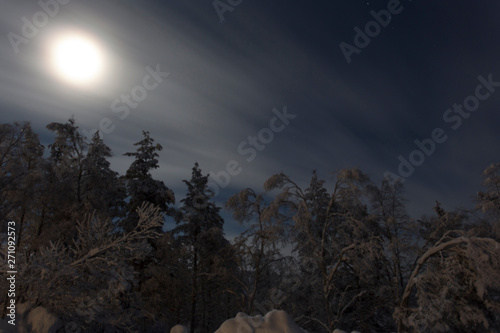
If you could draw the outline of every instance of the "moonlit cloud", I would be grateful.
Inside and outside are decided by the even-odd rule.
[[[41,9],[37,2],[1,1],[0,27],[5,37],[0,44],[0,88],[3,94],[0,105],[2,123],[28,119],[48,143],[50,137],[44,126],[52,121],[64,122],[74,114],[80,128],[89,131],[98,128],[103,117],[109,119],[115,129],[103,137],[115,154],[111,164],[122,174],[131,162],[121,154],[134,149],[133,144],[141,139],[141,130],[147,130],[164,147],[157,175],[181,197],[186,190],[182,180],[190,177],[191,167],[198,161],[204,173],[222,171],[229,160],[236,160],[244,170],[221,191],[218,203],[245,187],[260,189],[265,179],[282,170],[300,183],[308,184],[312,169],[318,169],[320,177],[328,179],[330,172],[345,167],[359,167],[379,183],[385,171],[397,172],[399,154],[406,157],[415,147],[414,140],[426,138],[433,128],[446,126],[441,117],[445,110],[471,93],[477,76],[491,73],[500,82],[500,74],[496,4],[461,4],[442,13],[440,5],[404,1],[405,10],[393,18],[390,25],[348,64],[339,48],[341,41],[352,43],[354,26],[366,23],[370,10],[384,7],[384,1],[367,4],[321,2],[314,6],[282,1],[271,4],[245,2],[227,15],[223,24],[209,2],[185,1],[173,4],[150,1],[75,1],[60,6],[57,14],[26,44],[21,44],[17,54],[6,36],[8,32],[21,33],[22,17],[32,18]],[[435,153],[406,181],[412,212],[419,214],[429,211],[436,199],[451,205],[465,204],[479,187],[477,171],[498,160],[492,149],[500,144],[500,137],[494,124],[498,123],[499,89],[457,132],[450,132],[448,141],[438,146]],[[42,49],[54,35],[71,28],[84,30],[104,45],[109,64],[103,81],[86,89],[69,86],[49,74]],[[250,163],[238,151],[238,145],[270,124],[272,109],[285,107],[296,116]],[[142,85],[149,69],[157,67],[169,74],[122,118],[112,107],[117,98],[120,106],[126,105],[120,99]],[[422,19],[435,11],[444,14],[440,21]],[[471,14],[467,28],[457,18]]]

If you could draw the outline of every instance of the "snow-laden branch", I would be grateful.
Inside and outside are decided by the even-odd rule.
[[[144,203],[136,210],[140,219],[135,228],[131,231],[115,238],[111,237],[113,227],[112,223],[102,221],[98,219],[94,219],[93,215],[89,216],[84,222],[77,222],[77,229],[80,236],[81,234],[84,238],[75,243],[75,252],[77,253],[84,247],[90,243],[93,243],[96,236],[102,238],[96,240],[102,244],[88,250],[88,252],[70,264],[71,268],[82,264],[82,263],[103,253],[110,249],[132,249],[128,245],[132,243],[160,236],[160,234],[155,230],[163,225],[163,215],[158,207]],[[103,239],[105,237],[108,239]]]

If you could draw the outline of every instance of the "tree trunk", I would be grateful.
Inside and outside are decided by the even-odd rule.
[[[197,273],[198,268],[197,257],[197,251],[195,248],[194,252],[194,256],[192,281],[191,300],[191,316],[190,333],[194,333],[196,325],[196,317],[197,285],[198,271]]]

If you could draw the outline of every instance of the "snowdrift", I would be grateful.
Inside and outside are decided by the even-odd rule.
[[[215,333],[307,333],[307,332],[295,324],[285,311],[279,310],[273,310],[263,317],[259,315],[251,317],[244,313],[238,313],[236,317],[233,319],[226,320]]]
[[[175,325],[170,331],[170,333],[189,333],[189,331],[185,326],[181,325]]]

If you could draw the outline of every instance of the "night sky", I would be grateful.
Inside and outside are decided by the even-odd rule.
[[[352,1],[269,1],[229,0],[182,1],[60,0],[25,1],[2,0],[0,15],[0,116],[1,122],[30,121],[45,146],[52,142],[52,134],[44,127],[51,122],[65,122],[73,115],[84,134],[100,127],[106,144],[113,150],[112,167],[122,175],[133,160],[121,154],[135,150],[133,144],[142,138],[142,130],[147,130],[164,149],[160,154],[160,168],[153,175],[175,191],[178,202],[187,190],[181,180],[190,178],[196,160],[204,173],[214,172],[224,182],[221,172],[228,169],[233,173],[228,184],[217,185],[216,202],[222,206],[226,199],[246,187],[261,191],[263,183],[269,176],[282,171],[300,184],[307,186],[314,168],[331,185],[331,172],[346,167],[359,167],[378,185],[386,171],[404,177],[410,213],[415,217],[431,213],[436,199],[448,210],[461,206],[471,207],[472,196],[480,189],[481,173],[489,164],[499,162],[500,44],[500,1]],[[73,85],[55,75],[48,54],[51,43],[62,32],[77,30],[91,36],[99,45],[105,60],[101,76],[90,85]],[[25,27],[27,21],[38,25],[35,32]],[[227,233],[235,229],[232,221],[226,220]]]

